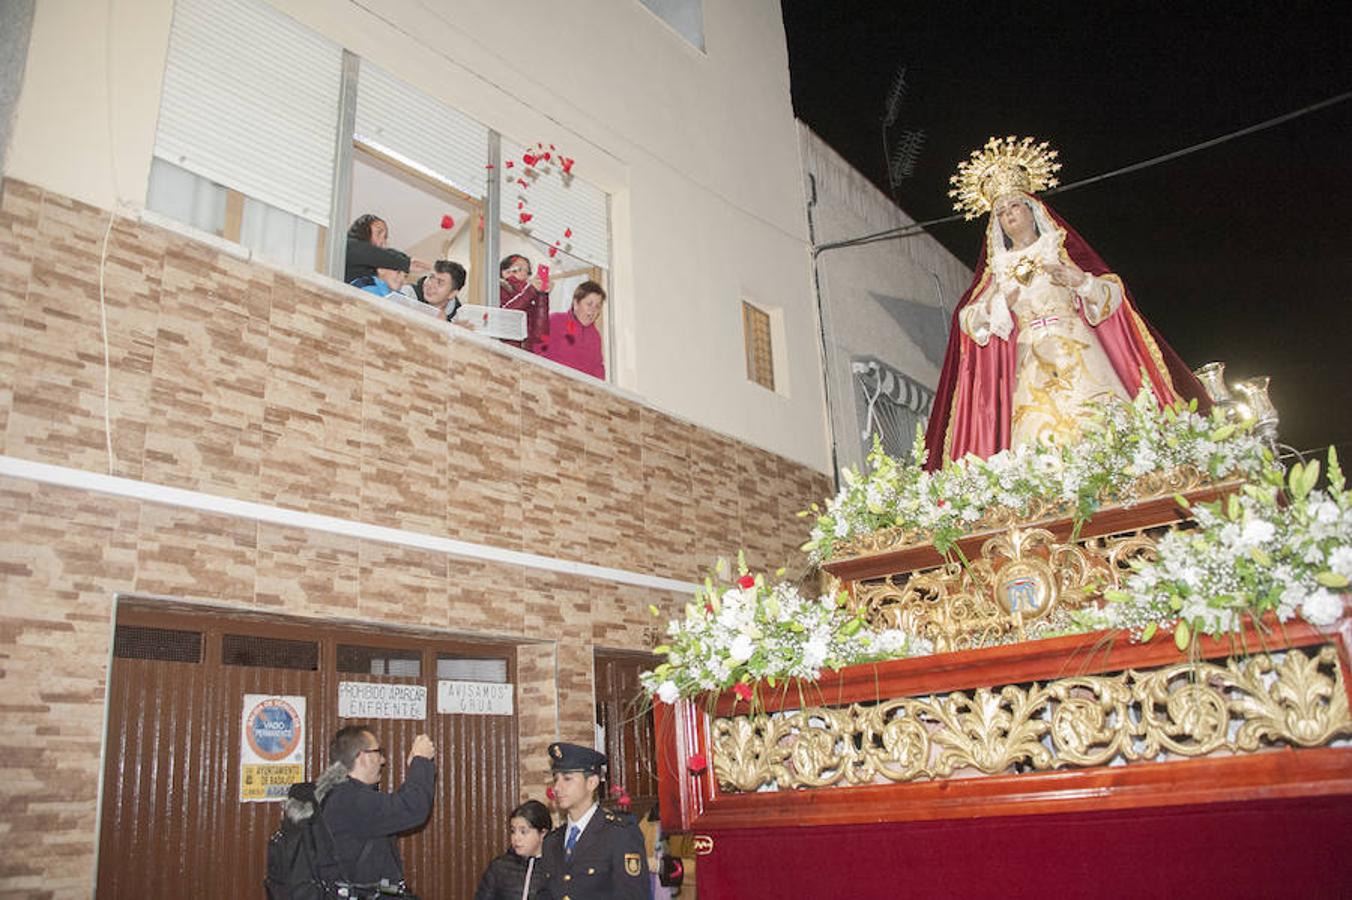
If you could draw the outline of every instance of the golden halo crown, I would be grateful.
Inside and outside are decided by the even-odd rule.
[[[1056,161],[1057,153],[1044,141],[1037,144],[1031,136],[1020,139],[1009,136],[1002,139],[991,137],[981,149],[971,153],[970,158],[959,165],[957,173],[949,178],[953,187],[948,196],[955,199],[954,208],[968,220],[989,211],[1000,196],[1015,191],[1031,194],[1055,186],[1060,182],[1053,176],[1062,166]]]

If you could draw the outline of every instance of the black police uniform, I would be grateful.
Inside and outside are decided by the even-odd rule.
[[[571,854],[564,852],[568,825],[567,820],[544,838],[541,861],[550,895],[556,900],[651,900],[651,885],[643,836],[633,816],[598,808],[577,840]],[[577,771],[598,776],[606,761],[604,754],[576,745],[555,743],[550,746],[551,770],[557,772]]]

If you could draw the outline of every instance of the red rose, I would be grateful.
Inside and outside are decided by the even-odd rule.
[[[714,614],[714,606],[710,603],[706,603],[704,608],[707,614]]]
[[[749,589],[755,585],[755,577],[749,574],[738,579],[737,583],[740,588],[745,589]]]
[[[449,215],[443,215],[441,219],[441,229],[450,229],[454,227],[454,219]]]
[[[687,767],[691,775],[701,775],[707,768],[707,760],[704,755],[696,753],[689,756],[687,760]]]
[[[751,699],[753,692],[751,686],[743,682],[740,682],[734,685],[733,690],[735,695],[742,700],[747,701]]]

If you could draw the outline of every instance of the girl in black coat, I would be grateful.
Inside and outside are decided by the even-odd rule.
[[[552,826],[551,815],[543,803],[532,800],[519,805],[509,816],[511,849],[492,860],[485,871],[474,895],[474,900],[542,900],[546,897],[544,877],[538,866],[543,839]]]

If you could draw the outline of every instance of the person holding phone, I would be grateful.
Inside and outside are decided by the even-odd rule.
[[[503,342],[534,352],[537,345],[548,339],[550,323],[548,285],[537,275],[533,276],[530,260],[519,254],[511,254],[500,262],[500,286],[499,307],[505,309],[519,309],[526,313],[527,335],[524,340],[506,340]]]
[[[571,308],[566,312],[550,314],[549,329],[545,338],[536,348],[536,353],[554,361],[602,380],[606,377],[601,333],[596,326],[607,294],[599,283],[590,280],[582,283],[575,289]]]

